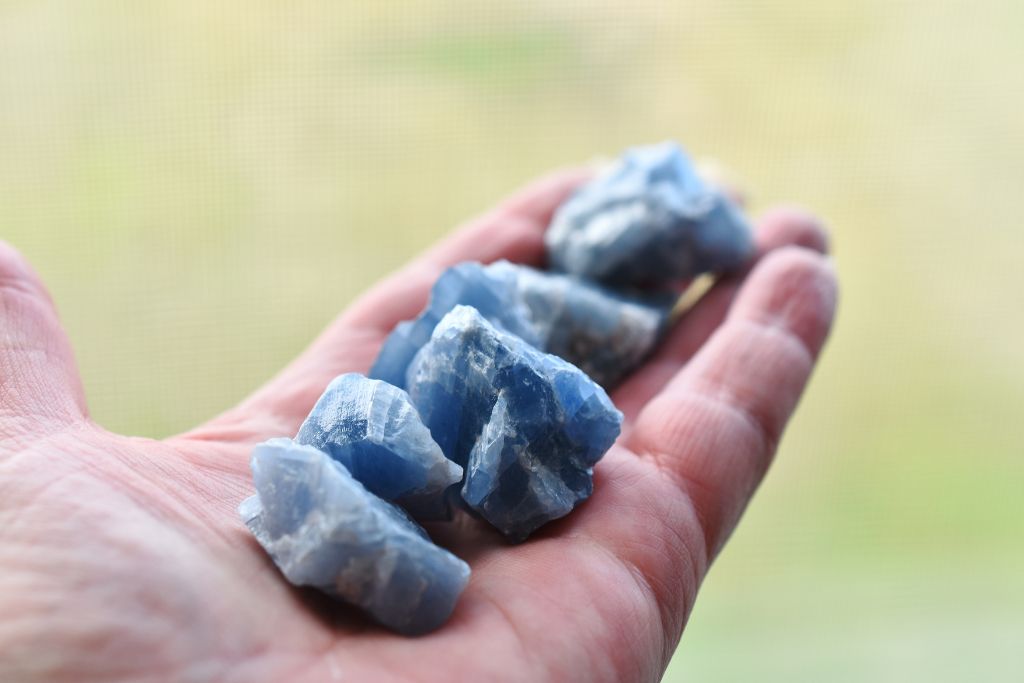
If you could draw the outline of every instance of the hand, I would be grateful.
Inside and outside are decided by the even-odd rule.
[[[292,435],[329,380],[341,372],[367,371],[384,337],[398,321],[414,316],[425,303],[429,287],[444,268],[462,260],[538,262],[542,257],[542,233],[555,207],[587,173],[571,170],[540,180],[443,242],[364,295],[299,358],[240,406],[189,433],[159,441],[110,434],[89,420],[71,349],[42,283],[10,247],[0,250],[0,674],[4,681],[461,681],[651,681],[660,677],[676,645],[708,566],[730,534],[766,469],[829,330],[837,294],[832,268],[824,256],[825,238],[815,220],[795,210],[775,210],[759,222],[760,259],[747,273],[720,281],[679,323],[653,358],[612,395],[627,417],[622,438],[596,468],[595,495],[568,517],[548,526],[524,544],[512,546],[474,522],[432,529],[437,539],[472,564],[473,577],[450,622],[429,637],[397,637],[365,621],[354,610],[288,585],[239,521],[235,508],[252,489],[248,460],[252,444],[272,436]]]

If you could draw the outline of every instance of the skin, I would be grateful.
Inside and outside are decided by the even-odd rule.
[[[238,519],[235,506],[252,491],[247,457],[254,442],[294,432],[325,386],[338,373],[367,370],[390,327],[423,307],[431,284],[444,268],[462,260],[542,262],[542,234],[556,205],[589,173],[581,169],[558,172],[533,183],[370,290],[335,321],[298,359],[236,408],[185,434],[161,441],[112,434],[90,420],[71,348],[43,284],[13,248],[0,250],[0,681],[142,681],[650,681],[659,679],[679,640],[703,578],[761,480],[829,332],[836,300],[836,283],[821,226],[812,216],[793,208],[772,210],[758,221],[759,258],[747,271],[722,280],[680,320],[656,355],[611,395],[627,416],[623,436],[595,469],[595,495],[568,517],[550,525],[522,545],[510,545],[472,520],[430,529],[437,540],[471,563],[473,578],[450,621],[434,634],[414,639],[395,636],[368,622],[352,610],[287,584]]]

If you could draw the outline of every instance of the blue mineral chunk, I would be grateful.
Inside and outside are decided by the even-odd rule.
[[[491,277],[484,273],[481,264],[468,262],[447,269],[433,285],[427,307],[416,319],[400,323],[385,341],[369,374],[372,378],[381,379],[404,389],[407,369],[414,355],[428,342],[437,323],[457,304],[473,306],[494,323],[532,343],[536,343],[528,313],[514,298],[515,282],[509,277]]]
[[[370,493],[337,462],[316,448],[296,444],[288,439],[274,439],[254,448],[251,463],[257,493],[240,504],[239,512],[246,525],[291,583],[300,586],[311,586],[359,607],[385,626],[402,634],[415,635],[435,630],[448,619],[471,573],[466,563],[431,542],[426,533],[399,508]]]
[[[622,417],[602,388],[574,366],[553,355],[543,353],[516,336],[492,325],[471,307],[457,306],[438,324],[429,343],[416,356],[409,370],[409,394],[444,454],[467,468],[461,495],[467,505],[513,540],[522,540],[546,522],[564,516],[593,492],[592,468],[619,436]]]
[[[371,380],[359,374],[351,373],[337,377],[326,389],[301,427],[295,439],[297,443],[317,447],[345,466],[349,473],[373,494],[403,506],[415,519],[434,520],[450,518],[447,489],[461,481],[463,472],[460,466],[446,458],[431,436],[405,391],[380,380]]]
[[[700,178],[683,150],[674,141],[628,150],[613,167],[576,191],[557,211],[545,236],[549,262],[554,269],[594,280],[618,285],[661,283],[692,277],[705,272],[717,273],[737,269],[752,256],[754,248],[751,230],[741,211],[721,192]]]
[[[577,366],[605,388],[612,387],[647,358],[667,329],[671,311],[678,297],[672,292],[627,293],[614,290],[564,274],[544,272],[525,266],[499,261],[486,267],[487,273],[496,274],[509,271],[515,275],[517,299],[526,305],[540,349],[558,356]]]
[[[667,292],[642,294],[619,292],[564,274],[543,272],[527,266],[500,261],[486,266],[469,261],[447,270],[434,286],[427,309],[415,320],[401,323],[387,339],[369,375],[406,387],[406,371],[415,353],[427,343],[437,322],[456,305],[471,305],[496,326],[516,334],[540,349],[559,356],[578,366],[604,387],[612,386],[645,359],[665,331],[675,295]]]

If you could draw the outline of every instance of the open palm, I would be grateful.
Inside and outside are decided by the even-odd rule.
[[[89,420],[71,349],[44,288],[16,251],[0,248],[0,679],[4,681],[510,681],[646,681],[658,679],[677,643],[703,577],[762,477],[827,335],[835,303],[835,283],[818,223],[799,211],[779,209],[762,218],[758,230],[759,260],[748,272],[720,281],[677,325],[654,357],[611,396],[626,416],[623,436],[596,468],[594,497],[567,518],[549,525],[523,545],[507,545],[497,534],[470,520],[430,528],[435,538],[472,564],[473,577],[450,622],[432,635],[411,639],[392,635],[339,604],[287,584],[239,521],[234,508],[252,490],[247,458],[254,442],[293,433],[330,379],[342,372],[367,370],[392,325],[417,313],[441,270],[462,260],[540,262],[542,234],[553,210],[587,172],[560,172],[534,183],[364,295],[300,357],[240,406],[185,434],[162,441],[112,435]]]

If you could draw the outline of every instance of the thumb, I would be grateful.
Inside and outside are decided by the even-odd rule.
[[[17,250],[0,241],[0,444],[52,432],[84,419],[86,412],[84,396],[69,341],[60,323],[51,298],[38,276]]]

